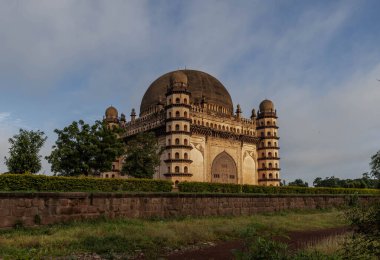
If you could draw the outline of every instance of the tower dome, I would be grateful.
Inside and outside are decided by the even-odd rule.
[[[262,101],[259,106],[260,112],[261,112],[268,111],[266,112],[274,111],[274,105],[272,101],[267,99],[266,99]]]
[[[118,112],[116,108],[112,106],[111,106],[107,108],[105,112],[106,119],[107,118],[117,118],[118,116]]]
[[[217,109],[214,109],[228,115],[233,115],[233,103],[230,94],[220,81],[214,77],[204,72],[195,70],[180,70],[167,73],[159,77],[151,84],[145,93],[141,102],[140,111],[140,116],[142,116],[149,113],[149,109],[157,105],[160,101],[160,96],[164,96],[170,83],[177,82],[188,83],[188,90],[191,94],[190,99],[190,104],[201,104],[203,100],[207,100],[207,104]]]
[[[170,82],[173,84],[178,83],[182,83],[186,84],[188,83],[188,79],[186,74],[181,71],[176,71],[172,73],[170,77]]]

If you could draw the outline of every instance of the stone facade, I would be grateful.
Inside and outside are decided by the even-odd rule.
[[[265,100],[260,104],[258,113],[253,109],[250,118],[243,118],[241,109],[238,104],[234,112],[232,101],[228,92],[220,82],[209,74],[203,72],[190,70],[184,70],[167,73],[154,81],[145,94],[140,107],[140,117],[136,118],[136,111],[132,109],[131,118],[128,122],[123,114],[118,118],[118,111],[112,106],[106,110],[104,120],[111,127],[121,127],[125,129],[125,140],[143,131],[155,131],[160,146],[165,148],[161,158],[161,164],[156,170],[155,178],[171,180],[175,183],[186,181],[194,181],[279,186],[280,182],[279,147],[279,140],[277,120],[277,113],[271,100]],[[121,177],[120,172],[123,159],[119,158],[113,165],[112,172],[102,173],[102,177]]]
[[[227,195],[221,194],[180,194],[176,193],[158,194],[86,193],[82,192],[72,193],[37,193],[0,193],[0,228],[11,228],[17,223],[21,223],[25,226],[45,225],[68,221],[96,218],[104,216],[111,218],[117,217],[140,218],[150,218],[157,217],[164,218],[190,216],[232,216],[251,215],[256,213],[295,209],[318,209],[345,206],[347,196],[341,195],[249,195],[231,194]],[[362,203],[378,200],[380,197],[360,195],[358,200]]]

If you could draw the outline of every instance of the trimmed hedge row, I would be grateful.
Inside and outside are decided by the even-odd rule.
[[[183,182],[178,184],[179,192],[206,193],[214,192],[219,193],[247,193],[270,194],[355,194],[353,193],[362,194],[380,194],[380,189],[367,189],[345,188],[312,188],[304,187],[282,186],[278,187],[270,186],[241,185],[235,184],[206,183],[199,182]]]
[[[140,179],[110,179],[87,177],[60,177],[39,175],[23,174],[2,174],[0,177],[0,191],[44,191],[67,192],[89,191],[112,192],[116,191],[151,192],[170,192],[172,189],[172,182],[162,180]]]

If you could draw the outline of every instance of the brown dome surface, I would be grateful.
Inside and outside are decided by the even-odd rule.
[[[118,113],[117,109],[112,106],[111,106],[107,108],[105,112],[106,119],[107,118],[116,118],[118,117]]]
[[[212,104],[226,108],[229,113],[233,114],[233,105],[231,97],[227,90],[219,80],[205,72],[193,70],[181,70],[167,73],[156,79],[148,88],[143,97],[140,108],[140,116],[151,107],[155,105],[160,101],[159,98],[164,99],[172,75],[178,75],[178,72],[182,72],[187,76],[188,84],[188,88],[191,93],[190,103],[195,104],[200,103],[203,96],[208,104]]]
[[[274,111],[274,106],[273,102],[267,99],[266,99],[261,102],[259,107],[260,111],[260,112],[269,111]]]

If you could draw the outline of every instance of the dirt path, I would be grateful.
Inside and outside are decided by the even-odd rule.
[[[233,259],[233,255],[232,250],[236,249],[239,250],[243,250],[244,244],[243,240],[235,240],[233,241],[222,242],[214,246],[192,250],[185,251],[181,252],[176,252],[165,257],[162,259],[175,260],[179,259],[184,260],[228,260]],[[343,234],[349,231],[349,228],[345,227],[341,227],[337,228],[333,228],[320,230],[306,231],[294,231],[288,233],[289,239],[283,238],[276,238],[276,240],[283,242],[287,244],[290,250],[297,250],[302,248],[308,245],[316,243],[328,237]]]

